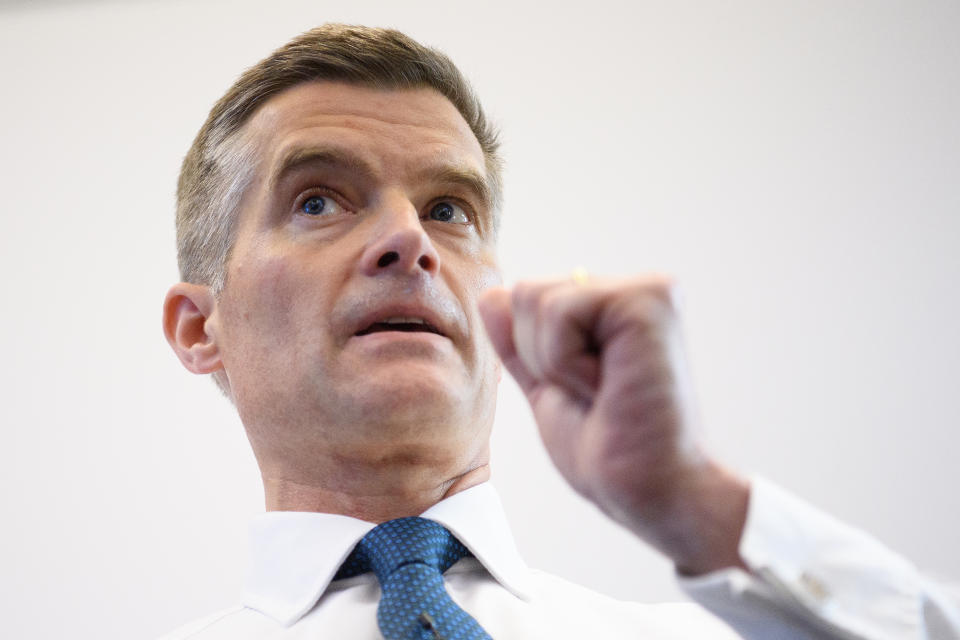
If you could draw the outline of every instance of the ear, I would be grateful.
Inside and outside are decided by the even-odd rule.
[[[210,320],[216,309],[216,301],[209,287],[205,286],[181,282],[172,286],[166,296],[163,308],[163,329],[168,342],[186,369],[196,374],[206,374],[223,369],[213,324]]]

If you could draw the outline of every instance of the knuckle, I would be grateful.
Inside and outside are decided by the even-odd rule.
[[[676,285],[676,281],[674,277],[664,274],[654,274],[645,280],[642,287],[651,295],[666,301],[670,296],[672,291]]]
[[[639,281],[635,287],[634,296],[638,307],[644,316],[648,316],[652,319],[657,318],[664,318],[676,315],[680,307],[679,301],[680,299],[679,286],[676,279],[672,276],[661,274],[657,274]]]
[[[538,365],[538,360],[535,355],[533,346],[527,340],[517,340],[517,353],[521,361],[534,377],[540,377],[540,368]]]
[[[513,305],[523,311],[528,311],[535,306],[538,296],[539,286],[531,282],[519,282],[513,288],[511,296]]]
[[[679,304],[680,288],[678,283],[674,277],[665,277],[658,285],[658,298],[670,312],[676,312],[679,308]]]
[[[540,342],[540,360],[543,372],[548,378],[555,379],[563,373],[566,365],[565,359],[562,351],[551,332],[542,332]]]
[[[543,324],[547,325],[547,327],[555,327],[564,321],[567,311],[567,305],[565,296],[559,291],[554,289],[545,292],[541,298],[540,307],[540,315]]]

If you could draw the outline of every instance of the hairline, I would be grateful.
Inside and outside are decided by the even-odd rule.
[[[432,91],[452,105],[461,119],[466,120],[455,103],[447,96],[429,84],[409,86],[393,86],[378,82],[365,80],[312,78],[288,86],[268,98],[245,116],[238,126],[211,144],[210,149],[218,158],[217,164],[233,177],[226,180],[229,184],[222,192],[218,207],[224,214],[228,244],[218,276],[212,279],[211,289],[218,299],[226,285],[228,268],[234,247],[241,204],[256,174],[258,145],[249,126],[259,113],[276,98],[293,89],[304,85],[318,83],[324,84],[341,83],[357,87],[365,87],[391,92],[425,89]],[[489,213],[491,238],[495,245],[498,234],[502,196],[499,173],[501,160],[497,153],[489,154],[480,145],[486,175],[482,180],[484,187],[480,194]],[[481,142],[467,122],[470,134],[475,142]],[[270,183],[269,188],[274,188],[276,183]]]

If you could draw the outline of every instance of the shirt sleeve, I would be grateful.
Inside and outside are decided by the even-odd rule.
[[[870,536],[831,517],[761,478],[752,481],[750,507],[739,551],[751,573],[733,568],[696,577],[678,577],[681,588],[693,599],[730,624],[746,639],[810,640],[828,638],[860,640],[960,640],[960,590],[935,583],[923,577],[913,565]]]

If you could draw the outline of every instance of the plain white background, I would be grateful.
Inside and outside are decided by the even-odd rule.
[[[299,32],[327,20],[397,27],[448,52],[473,81],[502,130],[508,171],[501,255],[507,279],[567,273],[578,264],[598,273],[669,272],[684,285],[686,333],[703,415],[716,451],[737,468],[764,475],[875,535],[936,575],[960,577],[957,447],[960,443],[960,332],[960,5],[952,1],[778,1],[529,3],[250,2],[10,3],[0,5],[0,265],[4,282],[0,334],[0,501],[0,604],[4,637],[146,639],[236,601],[243,573],[246,520],[263,509],[258,474],[240,423],[210,382],[184,372],[160,335],[160,308],[165,289],[176,280],[172,198],[180,161],[210,107],[241,71]],[[529,563],[625,599],[678,599],[669,566],[573,495],[550,466],[517,388],[505,380],[494,438],[495,477]]]

